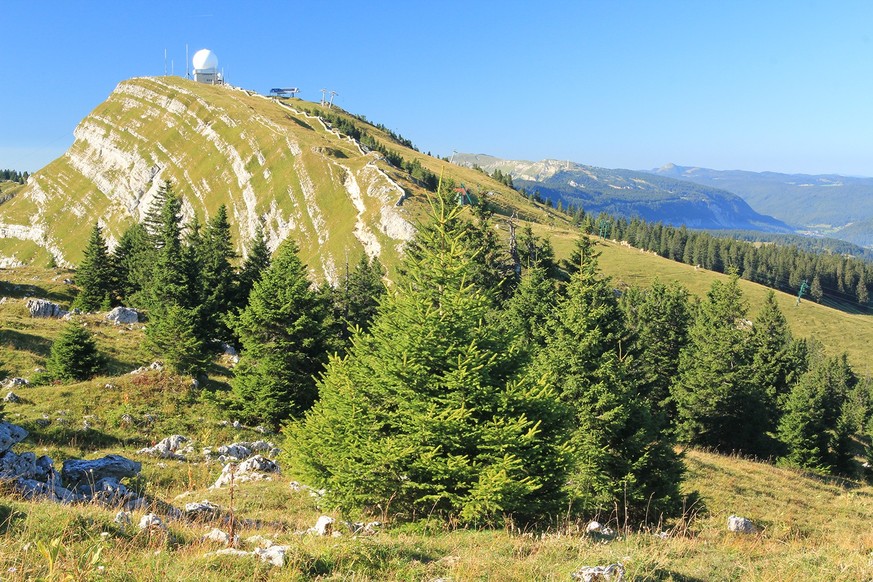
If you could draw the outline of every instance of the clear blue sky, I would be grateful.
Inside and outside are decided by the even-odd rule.
[[[322,87],[338,91],[339,106],[385,124],[434,154],[450,155],[453,150],[517,159],[560,158],[602,167],[644,169],[670,162],[721,169],[873,175],[873,1],[818,1],[614,0],[550,2],[405,1],[233,2],[43,1],[3,0],[0,36],[0,69],[6,76],[0,96],[0,167],[34,171],[62,153],[71,143],[74,126],[108,96],[119,81],[135,76],[163,74],[165,48],[177,74],[184,74],[185,46],[215,50],[229,83],[264,92],[275,86],[299,86],[305,99],[318,100]]]

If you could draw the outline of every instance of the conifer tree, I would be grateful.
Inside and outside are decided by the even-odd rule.
[[[208,221],[204,234],[199,260],[199,279],[196,283],[202,295],[202,314],[203,320],[201,334],[206,341],[213,341],[217,339],[228,339],[230,335],[225,319],[230,314],[237,296],[234,271],[231,263],[235,258],[226,207],[221,205],[213,218]]]
[[[778,437],[787,450],[781,461],[792,466],[829,473],[835,470],[846,470],[850,459],[849,446],[850,429],[844,408],[846,397],[852,383],[852,375],[844,359],[825,357],[821,345],[816,343],[811,349],[809,370],[803,374],[791,390],[784,404],[784,413],[779,424]]]
[[[588,515],[619,509],[619,513],[637,521],[673,514],[677,510],[682,467],[664,430],[664,419],[652,413],[646,400],[628,372],[628,365],[634,356],[626,351],[631,347],[631,340],[609,279],[600,275],[593,243],[585,234],[578,242],[574,273],[548,324],[545,349],[540,352],[535,369],[556,379],[562,400],[573,409],[576,424],[572,439],[576,449],[576,464],[570,478],[569,487],[574,509]]]
[[[677,409],[677,429],[679,438],[684,442],[716,448],[726,453],[739,452],[752,455],[769,453],[772,444],[760,427],[767,426],[768,410],[766,391],[752,382],[750,332],[746,321],[747,307],[738,283],[738,278],[735,274],[726,282],[714,281],[689,332],[689,343],[680,356],[679,376],[672,393]]]
[[[190,257],[182,244],[181,212],[181,199],[172,194],[167,197],[162,213],[162,223],[158,232],[157,249],[150,279],[143,293],[150,322],[146,329],[147,344],[157,356],[162,358],[173,372],[195,374],[203,371],[208,360],[205,343],[198,331],[198,325],[202,320],[197,291],[192,289]]]
[[[661,411],[671,420],[675,417],[675,407],[670,397],[670,388],[678,374],[679,358],[682,350],[688,343],[688,332],[692,319],[690,298],[688,290],[676,282],[666,285],[656,280],[647,290],[631,288],[622,295],[620,303],[630,330],[634,332],[637,358],[632,367],[633,372],[644,394],[654,408]]]
[[[238,275],[236,307],[242,309],[248,302],[249,295],[253,287],[270,265],[271,257],[264,233],[263,227],[259,222],[255,234],[249,244],[249,250]]]
[[[99,353],[91,333],[78,321],[72,320],[65,327],[57,339],[53,343],[46,364],[47,373],[53,378],[64,381],[81,381],[92,377],[100,371],[104,363],[104,359]]]
[[[298,256],[298,247],[292,239],[286,239],[277,250],[276,256],[262,278],[254,284],[248,304],[232,322],[233,329],[240,339],[243,350],[232,381],[233,390],[242,411],[247,417],[275,426],[289,418],[299,416],[311,407],[317,395],[314,376],[320,373],[327,359],[326,332],[324,325],[326,305],[312,288],[307,276],[305,266]]]
[[[80,290],[74,301],[72,306],[86,312],[91,312],[110,308],[112,300],[112,282],[108,250],[102,235],[102,231],[99,225],[95,223],[85,249],[83,258],[76,272],[75,283],[79,286]]]
[[[754,322],[752,333],[749,339],[752,352],[751,381],[759,390],[763,390],[765,398],[764,402],[768,408],[768,422],[758,429],[765,432],[775,430],[779,419],[779,404],[786,396],[796,378],[795,371],[803,365],[803,361],[798,361],[793,339],[784,316],[777,305],[775,293],[770,290]]]
[[[501,324],[513,338],[512,343],[523,352],[532,353],[545,345],[547,333],[547,323],[559,294],[556,282],[548,277],[546,269],[539,267],[525,269],[513,295],[504,304],[500,317]]]
[[[328,309],[326,324],[330,334],[335,340],[337,350],[344,351],[354,329],[359,328],[363,331],[367,331],[374,317],[381,299],[387,293],[382,278],[385,272],[377,257],[370,260],[363,253],[354,269],[346,273],[335,286],[325,283],[322,290]]]
[[[115,248],[110,258],[113,293],[127,305],[133,305],[137,296],[141,297],[140,292],[146,284],[152,261],[148,258],[154,255],[147,232],[141,223],[136,223],[125,231]]]
[[[431,516],[454,517],[461,523],[484,523],[510,516],[517,521],[533,520],[561,507],[567,463],[566,412],[544,378],[518,374],[518,352],[509,348],[509,337],[484,319],[494,305],[490,293],[475,284],[475,255],[463,241],[465,225],[457,219],[458,209],[442,198],[433,199],[432,222],[418,230],[416,252],[407,256],[394,291],[383,300],[369,333],[356,333],[346,358],[333,357],[319,385],[320,399],[302,422],[287,428],[289,459],[306,480],[327,490],[326,504],[353,513],[383,512],[395,519],[413,519]]]

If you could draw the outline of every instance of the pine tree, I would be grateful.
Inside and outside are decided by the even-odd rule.
[[[52,345],[49,357],[46,363],[47,372],[53,378],[64,381],[81,381],[90,378],[99,373],[104,363],[104,359],[99,353],[91,333],[77,321],[70,321]]]
[[[718,280],[714,281],[689,332],[689,343],[680,356],[679,378],[673,386],[672,395],[677,407],[677,429],[680,439],[688,443],[716,448],[724,452],[740,452],[751,455],[765,454],[771,449],[772,443],[760,428],[767,425],[768,411],[766,391],[752,382],[750,332],[746,319],[747,307],[738,283],[738,277],[734,274],[727,283]]]
[[[259,282],[255,283],[246,308],[231,321],[233,329],[240,339],[243,349],[232,382],[234,393],[244,414],[248,417],[275,426],[286,419],[299,416],[311,407],[317,395],[314,376],[320,373],[327,358],[326,331],[324,324],[326,305],[311,287],[304,265],[298,255],[298,248],[294,240],[286,239],[280,246],[272,263]]]
[[[562,400],[573,409],[576,424],[573,440],[576,450],[576,463],[569,486],[574,509],[588,515],[611,511],[615,508],[635,521],[657,518],[677,512],[682,466],[664,430],[664,418],[654,414],[628,371],[631,341],[609,279],[600,275],[592,241],[585,234],[578,242],[574,270],[564,298],[560,300],[547,329],[546,346],[537,359],[536,371],[556,379]]]
[[[817,273],[813,278],[810,288],[810,295],[814,301],[820,304],[824,296],[823,290],[821,284],[820,278]]]
[[[75,283],[79,286],[80,290],[74,301],[72,306],[86,312],[93,312],[102,309],[109,309],[112,301],[112,282],[108,250],[102,235],[102,231],[99,225],[95,224],[93,228],[81,262],[76,272]]]
[[[289,459],[304,478],[327,491],[326,504],[352,513],[382,512],[398,520],[433,516],[454,517],[461,523],[485,523],[509,517],[519,522],[536,519],[560,508],[569,454],[565,446],[567,415],[544,378],[518,375],[518,353],[508,348],[509,337],[484,320],[494,304],[490,293],[473,283],[476,271],[475,258],[463,241],[466,225],[457,220],[457,208],[441,199],[432,200],[432,222],[418,229],[416,254],[408,254],[394,290],[383,302],[368,334],[356,333],[346,358],[332,358],[319,385],[320,400],[301,423],[287,428]]]

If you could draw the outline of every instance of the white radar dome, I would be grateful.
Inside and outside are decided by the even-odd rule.
[[[192,60],[193,68],[197,70],[217,69],[218,65],[218,59],[214,52],[208,49],[201,49],[195,53]]]

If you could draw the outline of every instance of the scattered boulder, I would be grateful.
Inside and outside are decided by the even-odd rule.
[[[257,556],[263,561],[269,563],[274,566],[279,567],[284,566],[285,560],[285,553],[289,550],[289,546],[271,545],[265,548],[256,548],[252,553]]]
[[[272,457],[278,456],[280,450],[271,442],[260,440],[252,442],[243,441],[221,446],[216,449],[208,448],[203,448],[203,455],[209,457],[218,455],[218,461],[224,463],[236,461],[241,461],[249,458],[256,453],[262,453]]]
[[[139,313],[134,309],[118,306],[113,309],[106,315],[106,319],[113,322],[115,325],[124,324],[138,323],[139,319]]]
[[[615,531],[611,528],[603,525],[596,521],[592,521],[588,523],[586,529],[586,533],[606,537],[612,537],[615,535]]]
[[[55,303],[42,299],[31,298],[27,300],[26,305],[30,313],[31,317],[48,318],[60,318],[66,315],[68,312]]]
[[[235,535],[231,540],[231,536],[227,533],[217,528],[213,528],[212,530],[203,536],[202,541],[209,541],[221,543],[227,545],[237,546],[239,543],[239,535]]]
[[[21,400],[20,397],[10,390],[5,397],[3,399],[4,402],[9,403],[20,403]]]
[[[51,459],[46,456],[36,457],[35,453],[31,452],[26,452],[19,455],[9,450],[0,454],[0,478],[5,479],[15,479],[19,478],[45,480],[54,474],[53,463]]]
[[[758,529],[752,521],[744,517],[732,515],[728,518],[728,530],[735,533],[754,534],[758,532]]]
[[[9,388],[21,386],[26,386],[30,383],[27,379],[19,377],[15,377],[8,379],[3,382],[3,386]]]
[[[623,579],[624,573],[623,565],[619,563],[615,563],[607,566],[585,566],[571,574],[572,579],[584,582],[619,582]]]
[[[136,452],[158,458],[167,459],[186,460],[186,457],[182,453],[184,444],[190,441],[187,437],[180,435],[172,435],[163,439],[154,446],[141,449]]]
[[[91,460],[81,460],[73,459],[64,461],[61,473],[66,483],[77,483],[85,481],[93,483],[105,478],[111,477],[117,479],[136,476],[141,470],[141,463],[126,458],[120,455],[108,455],[99,459]]]
[[[140,530],[167,529],[163,522],[158,516],[153,513],[149,513],[144,515],[143,515],[139,522],[138,526]]]
[[[379,531],[382,525],[381,522],[374,521],[369,523],[353,522],[344,522],[345,525],[353,535],[366,535],[364,536],[375,535]]]
[[[206,500],[200,502],[188,503],[185,506],[184,514],[187,518],[195,520],[208,520],[217,518],[221,512],[221,508],[216,504],[212,503]]]
[[[114,519],[114,522],[121,525],[130,525],[132,521],[131,522],[131,517],[129,512],[122,510],[117,513]]]
[[[320,536],[330,536],[333,532],[333,526],[335,519],[328,516],[320,516],[313,527],[308,530],[308,533],[314,533]]]
[[[161,362],[156,361],[151,364],[147,366],[143,366],[129,372],[129,375],[135,375],[150,371],[159,371],[163,370],[164,366]]]
[[[276,463],[260,455],[256,455],[236,465],[233,463],[229,463],[224,466],[221,474],[211,488],[215,489],[231,483],[231,481],[238,483],[256,480],[268,480],[272,478],[272,474],[279,473],[279,468]]]
[[[0,452],[4,452],[8,450],[14,445],[20,442],[27,437],[28,433],[24,428],[5,421],[0,421]]]

